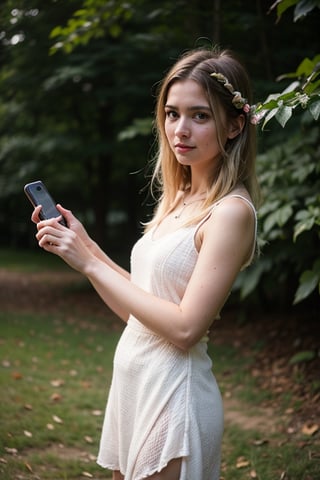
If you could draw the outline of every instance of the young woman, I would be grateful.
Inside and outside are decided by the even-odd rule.
[[[87,277],[105,302],[126,324],[115,353],[113,379],[109,394],[98,459],[99,464],[113,471],[113,480],[218,480],[223,422],[222,401],[207,352],[207,332],[218,317],[238,273],[253,260],[256,243],[256,203],[259,195],[255,172],[255,128],[250,123],[250,88],[246,71],[229,51],[196,50],[183,55],[164,78],[159,92],[156,115],[159,150],[153,181],[160,189],[161,197],[154,215],[132,252],[130,273],[115,264],[89,237],[83,227],[70,211],[58,206],[60,212],[66,218],[69,228],[65,228],[55,219],[39,221],[39,206],[35,210],[32,218],[38,227],[37,237],[40,247],[63,258],[69,265]]]

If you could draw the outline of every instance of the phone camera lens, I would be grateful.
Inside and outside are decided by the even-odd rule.
[[[38,190],[36,191],[41,191],[41,187],[39,186],[38,185],[36,189]]]

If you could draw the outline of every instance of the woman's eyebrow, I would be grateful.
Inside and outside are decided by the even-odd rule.
[[[204,110],[211,111],[211,108],[206,105],[194,105],[196,106],[191,106],[186,109],[192,111],[197,110]],[[180,109],[179,108],[179,107],[172,105],[167,104],[166,103],[165,108],[170,108],[176,110]]]

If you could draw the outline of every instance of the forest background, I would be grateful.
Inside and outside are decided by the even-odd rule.
[[[154,143],[152,124],[156,89],[159,81],[178,56],[187,49],[217,44],[235,50],[246,66],[252,79],[255,101],[266,115],[257,127],[259,148],[257,163],[264,201],[259,212],[259,230],[262,254],[258,262],[240,276],[235,286],[234,301],[245,300],[248,307],[280,310],[305,309],[316,314],[319,308],[320,262],[319,236],[320,226],[320,187],[319,136],[320,88],[319,71],[320,51],[319,38],[320,2],[316,0],[251,1],[235,0],[183,0],[157,2],[153,0],[46,0],[4,0],[0,8],[0,248],[35,249],[34,226],[30,221],[31,207],[23,193],[23,184],[41,178],[55,198],[79,217],[96,240],[125,265],[132,245],[141,233],[141,223],[152,213],[153,201],[148,191]]]

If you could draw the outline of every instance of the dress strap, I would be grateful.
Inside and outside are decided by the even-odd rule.
[[[242,266],[241,270],[245,269],[246,267],[250,265],[255,255],[257,248],[257,212],[252,202],[244,196],[239,194],[234,193],[236,194],[230,194],[225,196],[212,205],[212,207],[208,213],[200,222],[197,226],[195,234],[196,234],[200,227],[209,219],[212,214],[214,210],[220,203],[229,198],[236,197],[236,198],[240,198],[246,202],[251,208],[254,214],[255,220],[254,242],[251,254],[247,262]]]

